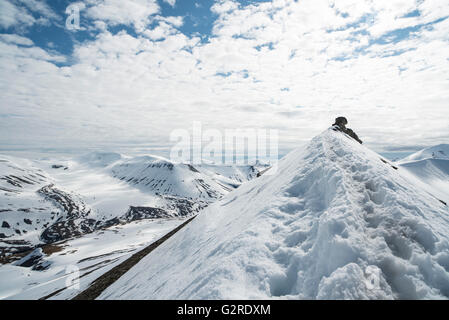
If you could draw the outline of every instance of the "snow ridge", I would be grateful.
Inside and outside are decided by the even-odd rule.
[[[442,144],[430,147],[429,147],[419,151],[399,161],[399,163],[404,163],[412,161],[416,161],[428,159],[440,159],[449,160],[449,144]]]
[[[99,299],[265,299],[276,298],[299,299],[424,299],[449,297],[449,219],[447,206],[401,176],[401,171],[382,161],[379,155],[338,132],[326,130],[303,149],[297,149],[281,160],[277,174],[250,181],[201,212],[192,223],[154,251],[104,292]],[[377,274],[375,287],[367,285],[369,274]]]
[[[402,173],[408,180],[424,189],[430,194],[444,203],[449,204],[449,145],[444,144],[424,149],[398,162],[399,166],[403,169]]]

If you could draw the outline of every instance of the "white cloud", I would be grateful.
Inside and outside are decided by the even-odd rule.
[[[31,46],[33,45],[33,41],[27,38],[14,34],[0,34],[0,40],[7,43],[20,45],[27,46]]]
[[[26,61],[31,63],[34,61],[65,62],[67,60],[64,56],[52,54],[41,48],[33,46],[32,41],[26,38],[18,36],[4,35],[0,35],[0,52],[2,52],[2,58],[1,63],[7,64],[11,67],[15,66],[20,65],[21,62]]]
[[[175,27],[179,28],[180,27],[184,24],[184,18],[181,16],[172,16],[166,17],[160,16],[156,16],[154,19],[154,20],[159,21],[163,21],[174,26]]]
[[[176,0],[162,0],[167,3],[173,7],[175,6],[176,2]]]
[[[160,8],[156,0],[130,0],[126,1],[118,0],[86,0],[87,7],[87,16],[93,19],[101,20],[107,22],[108,25],[113,26],[122,24],[125,25],[133,25],[139,32],[143,31],[150,21],[151,16],[159,13]]]
[[[8,0],[0,0],[0,27],[7,28],[15,27],[13,28],[25,29],[35,24],[46,25],[50,24],[53,21],[61,20],[61,17],[58,15],[49,7],[45,1],[29,0],[18,0],[14,1]],[[33,15],[39,16],[37,18]]]
[[[0,0],[0,26],[4,28],[8,28],[17,26],[26,27],[33,25],[37,20],[23,8],[17,6],[7,0]]]
[[[217,14],[222,14],[230,12],[237,9],[238,8],[238,4],[236,1],[230,0],[219,0],[221,1],[216,1],[216,3],[211,7],[211,11]]]
[[[157,25],[151,29],[147,29],[142,32],[142,34],[152,40],[157,40],[164,39],[172,35],[179,33],[178,29],[184,24],[183,17],[168,17],[156,16],[153,21],[158,21]]]
[[[428,28],[416,29],[411,37],[392,42],[375,42],[381,36],[405,26],[416,26],[442,18],[447,13],[438,1],[409,2],[338,1],[310,0],[279,0],[240,7],[232,1],[220,1],[213,10],[218,15],[212,39],[205,43],[196,38],[189,38],[178,31],[182,19],[149,14],[133,17],[115,9],[107,10],[99,20],[110,23],[146,24],[149,16],[157,23],[152,29],[145,28],[139,36],[134,37],[124,32],[113,34],[105,30],[93,41],[77,44],[73,57],[76,63],[67,67],[58,67],[50,62],[60,58],[29,44],[29,48],[18,47],[27,39],[2,37],[2,52],[9,53],[0,59],[0,90],[7,93],[0,98],[1,112],[18,114],[22,118],[0,123],[0,141],[29,141],[53,144],[57,135],[60,144],[124,144],[133,142],[163,145],[167,143],[170,131],[178,127],[189,128],[192,121],[202,121],[207,128],[267,127],[280,129],[281,149],[289,148],[309,139],[328,126],[336,115],[345,115],[364,141],[378,149],[389,147],[436,144],[449,137],[449,79],[449,53],[448,18]],[[404,19],[405,14],[418,8],[422,15]]]
[[[45,1],[41,0],[17,0],[17,1],[25,6],[32,12],[34,12],[47,19],[52,20],[59,20],[62,18],[52,10]]]
[[[147,37],[152,40],[158,40],[166,38],[170,35],[173,34],[177,33],[177,30],[175,29],[171,26],[166,23],[162,22],[160,22],[158,26],[150,30],[150,29],[145,30],[143,33]]]

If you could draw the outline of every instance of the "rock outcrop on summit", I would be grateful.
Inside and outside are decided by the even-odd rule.
[[[363,143],[355,132],[351,129],[346,127],[347,123],[348,125],[348,120],[344,117],[337,117],[334,124],[332,126],[333,130],[336,131],[340,131],[346,134],[361,144]]]

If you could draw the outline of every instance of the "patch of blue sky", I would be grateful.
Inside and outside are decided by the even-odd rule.
[[[219,76],[225,78],[229,77],[234,73],[232,72],[218,72],[214,75]]]
[[[431,30],[434,25],[447,19],[448,17],[446,16],[425,24],[420,24],[415,26],[397,29],[386,33],[377,38],[371,38],[366,46],[363,46],[355,50],[355,54],[367,54],[368,50],[371,46],[376,45],[395,44],[405,40],[411,39],[416,36],[414,34],[426,29]],[[416,50],[416,48],[409,48],[405,49],[385,51],[382,55],[382,57],[393,56],[397,56],[409,51]]]
[[[179,16],[183,17],[183,25],[178,30],[189,37],[195,36],[200,38],[202,42],[206,42],[211,34],[216,17],[211,13],[211,7],[214,3],[214,1],[199,1],[201,0],[193,1],[192,0],[186,1],[180,1],[178,0],[174,6],[160,0],[161,15],[165,17],[170,16]]]
[[[358,47],[350,54],[330,58],[330,60],[339,61],[344,61],[360,55],[364,55],[369,53],[369,48],[374,45],[394,44],[405,40],[412,39],[416,34],[422,30],[431,30],[435,24],[439,23],[447,19],[449,17],[446,16],[427,23],[421,24],[414,26],[403,28],[399,28],[388,32],[376,38],[371,37],[366,45]],[[356,29],[348,38],[349,41],[357,41],[359,35],[371,36],[370,34],[366,29],[362,28],[364,24],[368,24],[375,18],[370,13],[362,17],[357,22],[351,23],[337,29],[328,30],[329,33],[333,32],[346,30],[350,28]],[[396,56],[412,50],[416,50],[416,48],[408,48],[410,49],[405,49],[385,51],[381,57]],[[414,10],[404,16],[405,18],[410,17],[415,17],[420,15],[419,10]]]
[[[421,14],[419,10],[420,9],[416,9],[404,15],[403,18],[417,17],[422,15]]]
[[[81,30],[72,31],[65,28],[65,23],[67,18],[66,9],[72,4],[76,2],[72,0],[52,0],[47,2],[48,6],[61,18],[57,21],[52,21],[47,25],[34,25],[30,28],[17,28],[17,27],[6,29],[0,28],[0,33],[17,33],[29,38],[33,41],[36,46],[67,56],[72,55],[74,48],[77,43],[94,40],[101,30],[95,29],[93,24],[93,20],[87,18],[85,11],[81,10],[80,15]],[[183,25],[177,29],[188,37],[199,37],[203,43],[208,41],[213,36],[212,32],[217,15],[212,12],[211,8],[215,1],[192,0],[186,1],[177,0],[174,7],[162,0],[158,1],[161,10],[160,15],[164,17],[174,16],[177,17],[183,17]],[[108,31],[114,34],[124,31],[132,36],[137,37],[136,31],[132,25],[118,25],[114,26],[108,25]],[[239,0],[240,7],[256,4],[263,2],[270,2],[270,0]],[[152,28],[157,26],[159,21],[155,20],[147,27]],[[37,19],[39,18],[38,14],[29,12]],[[272,44],[267,45],[272,49]]]
[[[200,37],[202,42],[207,42],[212,35],[213,28],[217,17],[218,16],[211,11],[211,7],[215,4],[215,1],[207,0],[208,1],[200,0],[196,0],[182,1],[178,0],[174,6],[160,0],[161,14],[163,16],[182,16],[184,21],[183,25],[178,30],[187,36],[191,37],[195,36]],[[272,0],[238,0],[240,7],[242,7],[263,2],[269,2]]]
[[[258,45],[254,47],[257,51],[261,51],[264,48],[268,48],[268,50],[273,50],[274,48],[275,43],[273,42],[266,42],[268,43],[263,43],[265,44]]]
[[[340,28],[328,29],[327,32],[329,33],[347,30],[348,29],[355,29],[357,30],[352,33],[355,34],[358,32],[360,32],[364,29],[359,29],[364,25],[372,23],[374,20],[375,15],[371,13],[367,13],[367,14],[361,16],[357,21],[351,22],[348,23],[343,26],[339,27]]]
[[[241,76],[242,78],[247,79],[249,76],[249,71],[245,69],[238,72],[217,72],[215,75],[220,77],[227,78],[235,74],[237,74]]]
[[[59,21],[52,20],[50,25],[35,25],[31,28],[9,29],[5,30],[0,28],[1,33],[18,33],[29,38],[39,47],[64,55],[68,57],[66,64],[70,64],[73,51],[76,44],[92,40],[102,31],[93,28],[93,21],[87,18],[83,11],[80,12],[82,30],[70,31],[65,28],[65,21],[67,17],[65,10],[69,5],[75,2],[72,0],[54,0],[46,2],[60,17]],[[199,37],[202,42],[207,42],[213,36],[212,32],[217,16],[210,10],[215,1],[202,1],[198,0],[182,1],[178,0],[174,7],[164,1],[159,0],[160,15],[164,17],[174,16],[183,18],[183,24],[177,29],[188,37]],[[344,61],[358,55],[363,55],[369,53],[369,48],[374,45],[394,44],[412,37],[421,30],[430,29],[436,24],[448,18],[444,17],[428,23],[390,31],[377,38],[370,37],[367,44],[356,49],[351,54],[330,58],[336,61]],[[329,30],[327,32],[335,32],[350,29],[355,29],[348,38],[349,41],[356,41],[360,35],[370,35],[365,27],[374,22],[375,14],[370,13],[363,16],[358,20],[337,29]],[[109,31],[114,34],[124,31],[132,36],[137,37],[138,35],[132,25],[107,26]],[[271,0],[239,0],[240,7],[251,5],[256,5],[263,2],[267,2]],[[275,43],[271,42],[254,47],[259,51],[266,49],[270,50],[274,49]],[[419,17],[421,13],[418,8],[403,16],[403,18]],[[385,53],[386,56],[403,54],[406,50],[394,50]],[[159,21],[155,20],[147,27],[151,28],[156,27]],[[338,12],[342,17],[349,17],[346,12]],[[244,38],[244,34],[234,36]],[[34,12],[35,19],[40,17]]]
[[[5,33],[18,34],[30,38],[36,46],[46,49],[56,51],[62,54],[69,54],[72,52],[74,43],[72,35],[65,28],[65,11],[68,5],[74,1],[66,0],[55,0],[47,3],[59,16],[61,18],[57,21],[53,20],[48,24],[36,24],[31,28],[22,28],[21,26],[17,26],[6,29],[0,27],[0,33]],[[36,13],[27,11],[36,19],[42,18]]]

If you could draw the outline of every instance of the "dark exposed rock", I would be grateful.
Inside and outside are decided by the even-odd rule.
[[[21,267],[32,267],[32,270],[37,271],[41,271],[45,270],[49,268],[51,264],[49,261],[45,261],[44,259],[45,255],[43,252],[42,248],[37,248],[33,250],[33,251],[16,262],[14,264]]]
[[[193,172],[199,173],[199,172],[196,168],[189,164],[187,164],[188,168]]]
[[[9,245],[14,245],[27,247],[28,249],[26,250],[29,250],[29,242],[28,242],[24,240],[21,239],[17,240],[7,240],[1,241]]]
[[[171,217],[171,216],[168,211],[165,210],[160,208],[148,207],[137,207],[131,206],[128,211],[123,217],[124,220],[128,222],[139,220],[147,219],[162,218],[166,218]]]
[[[10,228],[10,226],[8,222],[4,221],[2,223],[2,228]]]
[[[75,219],[83,217],[87,217],[90,212],[90,208],[89,210],[84,203],[74,201],[71,195],[65,192],[54,187],[54,185],[48,185],[38,190],[39,195],[40,194],[48,200],[53,201],[56,205],[61,207],[67,215],[67,219]]]
[[[63,210],[64,216],[58,218],[56,222],[50,225],[46,224],[43,226],[46,228],[41,235],[40,239],[46,243],[50,243],[82,235],[83,234],[93,232],[97,223],[96,220],[87,218],[91,211],[82,201],[75,201],[71,195],[63,191],[56,188],[51,184],[40,189],[38,192],[40,194],[48,200],[52,201]]]
[[[19,194],[20,192],[21,191],[6,188],[0,187],[0,190],[6,192],[10,193],[14,193]],[[1,177],[0,179],[2,179]]]
[[[32,185],[33,185],[37,182],[32,179],[33,178],[27,177],[18,177],[14,175],[10,175],[10,178],[12,178],[25,184]]]
[[[344,117],[339,117],[335,119],[335,122],[332,126],[333,130],[342,132],[346,134],[361,144],[363,143],[362,140],[360,140],[357,134],[351,129],[346,127],[346,126],[348,123],[347,119]]]
[[[120,219],[116,217],[116,218],[111,219],[103,222],[97,222],[96,227],[97,229],[104,228],[109,228],[109,227],[117,225],[121,223]]]
[[[161,196],[166,200],[166,204],[162,207],[152,207],[134,206],[130,206],[129,210],[121,217],[115,221],[111,220],[105,222],[103,225],[110,225],[117,224],[121,221],[131,222],[132,221],[147,219],[169,218],[178,217],[184,217],[192,215],[198,212],[209,205],[207,202],[198,200],[194,201],[191,199],[182,198],[167,196]]]
[[[40,260],[42,261],[38,261],[34,266],[33,264],[32,270],[37,271],[42,271],[46,270],[51,266],[51,262],[43,260]]]
[[[198,212],[209,205],[207,204],[209,203],[199,200],[194,201],[190,199],[180,198],[168,196],[163,196],[164,200],[168,200],[165,209],[172,212],[172,216],[177,216],[184,217]]]
[[[23,188],[24,183],[25,184],[29,185],[33,185],[37,183],[32,177],[28,176],[24,176],[18,177],[14,175],[10,175],[6,176],[0,177],[1,180],[5,180],[8,183],[15,187]],[[18,169],[20,168],[16,168],[14,169]]]
[[[84,234],[90,233],[96,230],[95,227],[97,221],[92,219],[79,219],[75,220],[68,220],[57,222],[45,229],[42,233],[40,237],[43,242],[47,243],[51,243],[66,239],[75,237],[80,236]]]
[[[59,169],[63,168],[64,170],[68,170],[68,167],[63,165],[52,165],[52,168],[55,169]]]
[[[271,170],[271,167],[269,167],[257,173],[257,177],[259,177],[266,173],[270,168]]]
[[[398,170],[398,167],[397,167],[393,165],[388,163],[388,161],[385,161],[387,160],[381,158],[380,160],[384,163],[387,164],[389,164],[393,169]]]
[[[20,259],[30,253],[34,249],[28,241],[22,240],[7,240],[5,239],[0,241],[0,264],[10,263],[19,259]]]
[[[23,188],[22,187],[22,185],[14,180],[7,176],[3,176],[5,177],[1,177],[0,179],[4,180],[8,183],[14,186],[15,187]]]
[[[42,259],[43,255],[42,249],[38,248],[32,251],[32,252],[21,259],[14,264],[21,267],[30,267],[34,265],[39,261]]]

